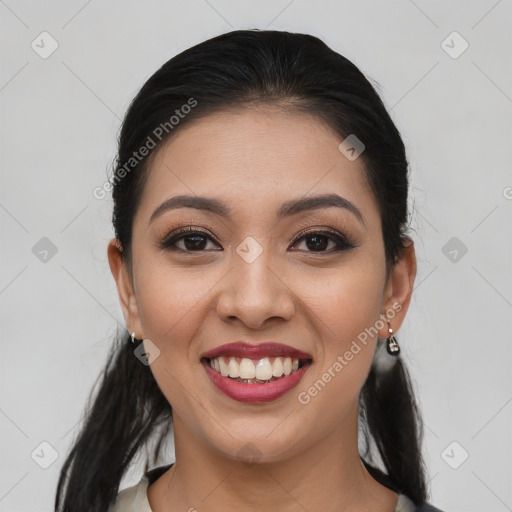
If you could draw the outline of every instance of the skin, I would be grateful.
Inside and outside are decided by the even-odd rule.
[[[108,255],[128,330],[158,346],[160,353],[149,367],[173,409],[176,464],[148,488],[148,500],[154,512],[197,510],[206,511],[325,511],[392,512],[398,495],[377,482],[367,473],[359,458],[357,434],[359,394],[372,363],[378,337],[369,338],[367,345],[305,406],[298,399],[299,392],[308,390],[350,347],[353,340],[399,302],[401,309],[389,322],[396,333],[408,308],[416,271],[414,248],[411,241],[388,276],[377,201],[365,180],[362,158],[350,161],[337,149],[342,138],[314,117],[269,107],[252,107],[243,110],[212,114],[181,129],[161,148],[151,163],[150,172],[133,225],[132,265],[123,262],[116,239],[109,243]],[[212,384],[200,362],[201,354],[219,345],[243,339],[255,344],[270,340],[291,345],[312,355],[313,363],[297,387],[271,403],[242,403],[228,398]],[[284,201],[325,193],[336,193],[353,203],[361,212],[363,223],[347,209],[327,207],[277,220],[275,211]],[[190,208],[167,211],[149,223],[152,212],[168,198],[183,194],[212,197],[224,201],[233,211],[227,218]],[[157,246],[172,230],[189,225],[206,230],[216,238],[207,239],[199,252],[183,239],[176,242],[179,252]],[[315,239],[293,240],[305,229],[331,228],[352,239],[357,247],[333,253],[337,241],[323,238],[328,245],[316,250]],[[259,258],[248,264],[235,250],[250,235],[264,249]],[[388,337],[387,325],[378,331],[379,337]]]

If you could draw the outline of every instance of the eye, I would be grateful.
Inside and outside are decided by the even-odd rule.
[[[307,252],[326,252],[328,253],[337,252],[354,248],[355,244],[351,243],[347,238],[347,237],[336,231],[326,230],[310,230],[310,231],[300,233],[293,244],[295,245],[299,242],[304,243],[307,248]],[[330,242],[334,244],[334,248],[331,246],[330,250],[326,250],[329,246]]]
[[[219,248],[220,245],[211,234],[201,229],[191,226],[178,229],[165,238],[159,245],[161,249],[188,252],[203,252],[207,250],[223,250],[210,247],[207,246],[210,241]],[[306,252],[323,253],[329,253],[338,252],[354,248],[356,245],[350,242],[347,237],[336,231],[323,229],[325,230],[313,230],[302,232],[297,236],[291,247],[293,247],[300,243],[304,243],[306,247]],[[290,249],[294,251],[298,249]]]
[[[217,244],[213,237],[207,232],[200,229],[190,226],[186,228],[182,228],[174,232],[169,236],[167,237],[159,244],[161,249],[176,250],[180,250],[184,252],[201,252],[207,249],[208,241],[213,241]],[[176,245],[181,242],[183,242],[181,246]]]

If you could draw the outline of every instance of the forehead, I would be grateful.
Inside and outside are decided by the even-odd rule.
[[[157,153],[148,170],[149,174],[140,203],[140,216],[149,218],[154,208],[171,196],[181,194],[221,197],[238,211],[250,208],[253,213],[258,208],[267,213],[284,200],[323,193],[336,193],[356,204],[367,215],[375,214],[377,207],[374,197],[366,181],[364,164],[361,158],[351,161],[337,148],[343,138],[313,115],[271,107],[261,107],[219,112],[199,119],[177,131]]]

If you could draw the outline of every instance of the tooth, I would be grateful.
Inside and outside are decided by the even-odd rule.
[[[223,357],[221,357],[217,360],[219,360],[220,371],[221,375],[225,377],[229,375],[229,369],[228,364],[226,364]]]
[[[239,377],[243,379],[254,379],[256,375],[255,365],[254,364],[250,359],[244,358],[243,358],[239,366]]]
[[[239,366],[235,359],[232,356],[229,361],[228,369],[228,373],[229,377],[234,378],[238,378],[239,376]]]
[[[282,358],[278,357],[276,357],[273,363],[272,367],[273,367],[272,371],[272,375],[275,377],[281,377],[284,373],[283,369],[283,365]]]
[[[240,364],[237,362],[235,357],[227,357],[228,363],[226,363],[226,358],[222,356],[210,360],[210,366],[225,377],[245,379],[247,381],[254,379],[265,381],[270,380],[274,377],[278,378],[284,375],[288,375],[294,371],[298,370],[300,362],[298,358],[284,357],[275,357],[273,363],[270,363],[270,359],[266,357],[256,362],[246,358],[242,358]]]
[[[289,375],[292,371],[292,362],[291,357],[287,357],[284,359],[283,366],[283,370],[285,375]]]
[[[273,375],[273,371],[272,366],[268,358],[263,359],[259,360],[256,366],[255,375],[257,379],[262,380],[270,380]]]

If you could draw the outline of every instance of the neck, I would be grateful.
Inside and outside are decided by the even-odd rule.
[[[357,407],[354,408],[349,422],[347,419],[318,443],[277,462],[251,464],[238,461],[220,454],[190,432],[177,415],[173,417],[175,442],[176,464],[148,489],[148,497],[153,512],[172,512],[176,510],[219,512],[232,509],[242,512],[276,509],[282,512],[313,510],[344,512],[359,511],[392,512],[396,503],[397,494],[378,483],[369,474],[360,460],[358,448]]]

